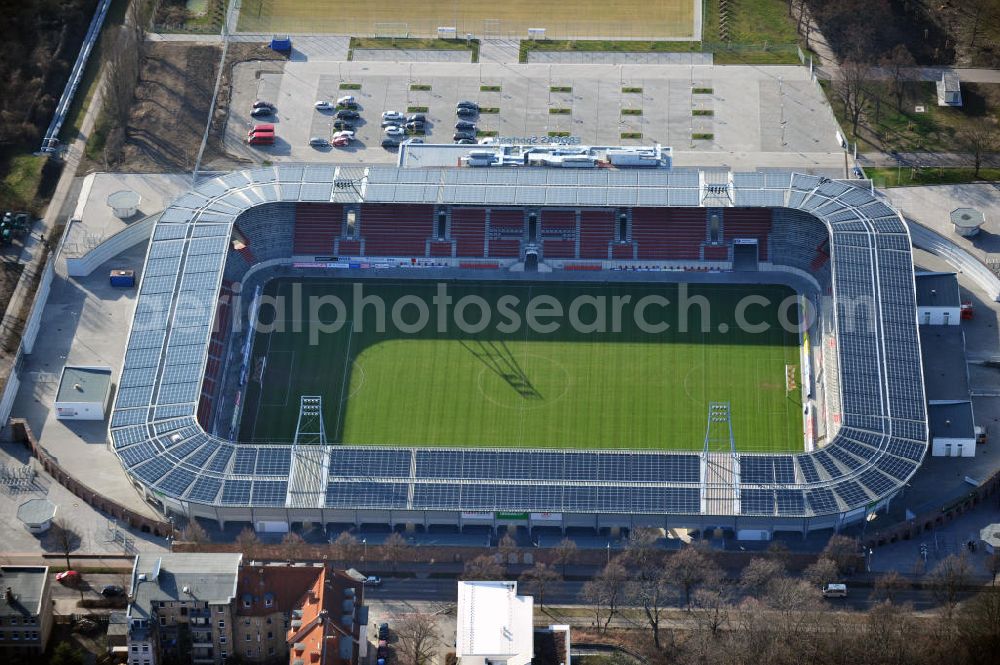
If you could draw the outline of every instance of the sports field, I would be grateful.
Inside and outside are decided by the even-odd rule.
[[[271,33],[327,33],[360,36],[403,36],[434,37],[441,26],[455,27],[460,38],[470,33],[477,38],[527,38],[528,28],[545,28],[547,38],[602,38],[641,39],[698,38],[694,33],[696,7],[700,14],[701,0],[663,0],[651,3],[640,0],[579,0],[541,3],[528,0],[508,0],[501,2],[486,0],[430,0],[415,4],[375,2],[341,3],[328,0],[243,0],[238,23],[239,31]]]
[[[746,285],[685,285],[690,303],[704,296],[710,304],[703,332],[702,306],[687,307],[688,331],[681,333],[678,285],[477,283],[388,282],[294,281],[283,279],[270,282],[264,295],[277,297],[284,311],[265,303],[260,318],[265,325],[255,337],[240,440],[289,441],[294,438],[300,395],[323,395],[326,436],[330,442],[373,445],[540,447],[595,449],[703,449],[709,401],[729,402],[738,451],[801,451],[803,446],[798,335],[777,325],[780,302],[795,295],[786,287]],[[749,295],[766,297],[771,304],[747,307],[745,321],[769,326],[765,332],[739,332],[736,303]],[[378,332],[378,307],[371,302],[357,310],[361,297],[385,302],[385,331]],[[452,305],[440,308],[433,299],[445,287]],[[491,313],[488,327],[478,331],[483,306]],[[427,325],[418,326],[422,315],[416,300],[426,303]],[[328,327],[324,333],[309,325],[310,317]],[[331,304],[333,297],[344,303],[341,311]]]

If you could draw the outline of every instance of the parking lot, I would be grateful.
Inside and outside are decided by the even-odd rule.
[[[396,161],[396,151],[382,148],[381,112],[425,113],[428,121],[425,142],[452,143],[456,120],[455,105],[460,99],[476,102],[483,110],[476,122],[481,137],[576,137],[586,145],[631,145],[659,143],[681,152],[710,153],[786,153],[793,161],[798,154],[840,153],[835,138],[836,125],[826,101],[804,67],[555,65],[506,65],[435,63],[315,62],[248,62],[237,66],[226,141],[229,152],[256,161],[387,163]],[[344,148],[315,148],[308,145],[310,137],[332,137],[334,112],[314,110],[316,100],[334,101],[345,94],[357,98],[361,118],[356,124],[356,140]],[[248,109],[259,98],[277,105],[275,116],[256,120],[277,125],[274,146],[246,146],[245,135],[252,124]]]

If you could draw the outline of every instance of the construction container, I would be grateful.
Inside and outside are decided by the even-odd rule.
[[[116,287],[130,288],[135,286],[135,275],[134,270],[128,269],[119,269],[110,271],[110,282],[111,286]]]

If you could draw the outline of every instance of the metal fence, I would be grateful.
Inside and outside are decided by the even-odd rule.
[[[41,151],[47,153],[55,152],[59,146],[58,136],[80,82],[92,51],[99,37],[111,0],[101,0],[91,22],[77,58],[58,104],[51,122],[42,140]]]

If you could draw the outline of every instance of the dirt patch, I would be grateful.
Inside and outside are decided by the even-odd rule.
[[[190,171],[194,168],[207,120],[212,112],[212,124],[203,159],[203,168],[229,169],[238,167],[243,163],[225,155],[222,139],[231,91],[232,69],[236,63],[252,60],[284,60],[285,56],[272,51],[264,45],[240,43],[231,44],[227,53],[222,83],[215,109],[211,104],[221,53],[221,46],[197,43],[158,42],[148,44],[121,155],[108,164],[87,161],[81,165],[81,174],[101,169],[122,172],[165,173]]]
[[[117,170],[136,172],[181,172],[193,169],[208,116],[221,51],[219,46],[199,44],[149,43],[143,64],[134,104],[126,132],[126,140]]]

